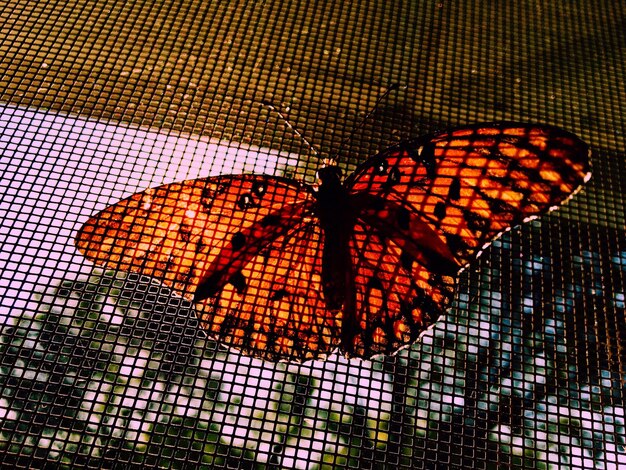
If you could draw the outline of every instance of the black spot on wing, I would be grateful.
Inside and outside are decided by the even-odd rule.
[[[466,253],[470,248],[460,235],[456,234],[445,233],[446,242],[448,246],[452,253]]]
[[[187,267],[182,267],[178,269],[177,274],[177,280],[179,280],[185,283],[187,283],[192,277],[194,273],[194,270],[189,266]]]
[[[403,250],[400,256],[400,258],[401,266],[406,270],[410,272],[412,269],[414,261],[414,258],[407,252]]]
[[[375,162],[373,169],[376,175],[383,175],[387,174],[387,172],[389,165],[387,161],[386,160],[382,158]]]
[[[179,227],[179,231],[181,239],[183,242],[187,243],[191,241],[192,229],[192,227],[188,224],[184,222],[182,222]]]
[[[271,226],[275,226],[279,224],[281,219],[277,215],[273,214],[269,214],[262,218],[260,222],[261,226],[266,227]]]
[[[410,218],[411,216],[409,210],[404,207],[400,207],[396,215],[396,218],[399,228],[405,231],[410,229]]]
[[[213,273],[212,275],[208,277],[199,285],[194,293],[194,302],[198,302],[217,295],[218,291],[223,288],[223,284],[222,279],[223,273],[218,271]],[[239,271],[230,278],[228,282],[234,286],[238,294],[242,295],[247,287],[247,281],[244,275]]]
[[[238,251],[242,249],[245,245],[246,241],[246,237],[240,232],[236,232],[232,237],[231,239],[231,243],[234,251]]]
[[[268,260],[269,260],[271,252],[271,250],[267,248],[263,248],[259,253],[259,254],[263,259],[263,260],[266,264]]]
[[[247,281],[245,276],[239,271],[229,279],[229,283],[233,285],[238,294],[242,295],[247,287]]]
[[[528,199],[532,194],[532,190],[527,187],[522,188],[515,179],[509,175],[504,176],[491,176],[490,179],[495,182],[506,188],[509,188],[522,195],[524,199]]]
[[[368,281],[367,286],[368,290],[383,290],[383,285],[381,281],[378,277],[371,277]]]
[[[288,291],[282,288],[275,291],[271,294],[270,300],[277,301],[281,300],[283,298],[288,295]]]
[[[412,309],[418,308],[421,311],[423,316],[422,320],[422,324],[430,324],[432,319],[436,319],[443,313],[444,309],[441,304],[436,303],[422,288],[416,288],[415,290],[417,294],[412,298],[411,305]]]
[[[550,200],[554,201],[561,200],[564,196],[563,192],[561,191],[560,186],[556,185],[550,187]]]
[[[258,206],[258,205],[251,194],[249,193],[243,193],[245,194],[241,194],[237,201],[237,206],[238,206],[240,210],[245,210],[254,207]]]
[[[428,177],[432,179],[436,176],[435,146],[433,142],[429,142],[421,146],[411,145],[405,145],[401,147],[413,161],[418,164],[424,166],[427,172]]]
[[[258,181],[257,181],[253,184],[252,189],[252,191],[256,196],[261,197],[265,194],[267,190],[267,186],[264,182]]]
[[[484,231],[488,229],[490,225],[490,221],[476,213],[466,209],[463,209],[463,216],[467,224],[468,228],[474,231]]]
[[[379,159],[375,161],[373,167],[373,171],[376,176],[388,176],[384,184],[387,187],[393,186],[399,183],[401,179],[401,172],[397,166],[389,168],[389,162],[383,158],[379,158]]]
[[[515,212],[515,211],[509,204],[502,200],[496,199],[487,195],[482,191],[478,190],[477,193],[481,195],[485,200],[494,214],[501,214]]]
[[[446,204],[443,202],[439,201],[435,206],[434,210],[434,214],[437,218],[438,220],[442,220],[445,218],[446,214]]]
[[[387,182],[387,184],[391,186],[395,185],[399,183],[401,178],[401,174],[400,170],[396,167],[394,166],[389,172]]]
[[[461,183],[459,178],[453,178],[453,179],[449,188],[448,197],[451,200],[458,200],[460,197]]]
[[[213,183],[207,182],[207,184],[203,187],[200,200],[202,205],[205,209],[209,211],[212,209],[215,199],[219,196],[226,192],[228,188],[227,184],[223,182],[219,183]]]
[[[199,237],[196,244],[195,248],[195,252],[196,256],[200,253],[204,251],[204,250],[208,245],[204,242],[204,238],[203,237]],[[196,259],[196,257],[193,258]]]
[[[219,272],[217,272],[208,277],[200,284],[199,284],[194,293],[194,301],[197,302],[204,300],[210,297],[214,297],[217,293],[220,288],[221,288],[220,284],[221,276]]]

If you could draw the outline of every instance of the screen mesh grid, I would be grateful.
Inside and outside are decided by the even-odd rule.
[[[625,10],[619,2],[338,2],[334,0],[311,2],[97,2],[7,1],[0,8],[0,267],[0,464],[20,468],[120,468],[138,466],[165,468],[501,468],[615,468],[626,464],[624,401],[626,333],[626,291],[624,86]],[[592,147],[592,179],[566,206],[499,237],[460,277],[452,308],[420,341],[396,355],[358,361],[333,354],[323,361],[274,363],[244,355],[204,335],[194,304],[148,276],[96,267],[75,248],[76,233],[91,216],[132,195],[163,184],[222,175],[263,174],[312,183],[324,157],[336,156],[345,174],[382,149],[411,137],[454,126],[497,120],[550,123],[577,134]],[[279,111],[315,148],[311,149],[267,104]],[[390,84],[402,86],[374,106]]]

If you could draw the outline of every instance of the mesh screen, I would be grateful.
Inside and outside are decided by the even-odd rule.
[[[4,468],[63,468],[440,468],[462,466],[473,468],[615,468],[626,463],[624,400],[626,374],[625,103],[625,5],[612,1],[530,2],[276,2],[93,2],[43,1],[2,2],[0,46],[0,252],[0,462]],[[75,236],[91,216],[145,189],[184,180],[251,173],[312,183],[324,157],[335,156],[345,175],[383,148],[425,133],[477,122],[499,120],[550,123],[575,133],[592,147],[593,179],[565,206],[500,237],[461,273],[450,310],[418,342],[396,354],[361,360],[331,353],[325,360],[277,363],[243,354],[204,334],[196,302],[154,277],[95,265],[76,250]],[[375,104],[390,83],[402,86]],[[321,286],[312,281],[306,286],[313,297]],[[309,255],[315,258],[321,248],[312,244]],[[231,204],[246,204],[239,192]],[[262,190],[249,186],[250,197]]]

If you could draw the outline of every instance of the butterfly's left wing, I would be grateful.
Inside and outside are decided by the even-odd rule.
[[[253,256],[240,263],[226,249],[224,257],[218,256],[212,264],[212,272],[205,281],[207,297],[197,305],[203,327],[213,337],[250,355],[274,362],[279,360],[300,361],[325,357],[336,348],[340,339],[341,320],[337,313],[328,309],[323,296],[322,279],[322,249],[323,233],[316,217],[312,214],[294,221],[289,230],[267,243]],[[239,266],[234,273],[228,275],[229,282],[217,287],[227,272],[232,271],[232,260]]]
[[[503,231],[554,208],[572,196],[589,177],[588,146],[574,135],[553,127],[506,123],[490,123],[455,130],[406,142],[383,152],[364,163],[345,181],[355,208],[357,222],[351,243],[354,283],[357,292],[352,331],[343,334],[347,355],[367,357],[380,353],[390,353],[411,342],[444,312],[451,300],[457,272]]]
[[[293,180],[261,175],[233,175],[183,181],[145,190],[111,206],[89,219],[77,234],[76,243],[82,253],[97,264],[111,269],[136,272],[156,279],[197,304],[202,323],[209,335],[249,354],[271,360],[288,359],[303,360],[331,353],[339,337],[335,316],[326,309],[319,285],[321,268],[321,229],[314,213],[315,197],[309,188]]]

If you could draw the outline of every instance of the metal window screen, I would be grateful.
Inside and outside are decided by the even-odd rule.
[[[625,131],[625,4],[611,1],[524,2],[320,2],[100,2],[6,1],[0,7],[0,96],[1,204],[0,461],[5,468],[124,468],[128,467],[197,468],[581,468],[626,466],[624,398],[626,348]],[[347,172],[382,148],[403,139],[446,127],[495,120],[550,123],[576,133],[592,146],[593,178],[569,204],[500,238],[462,274],[452,308],[419,342],[397,355],[359,361],[333,355],[324,361],[277,364],[248,357],[204,337],[191,305],[149,278],[96,268],[74,248],[76,232],[95,212],[147,188],[185,179],[251,172],[311,181],[324,156],[336,155]],[[262,102],[270,102],[316,147],[319,157]],[[390,82],[406,86],[385,98],[362,127],[357,126]]]

